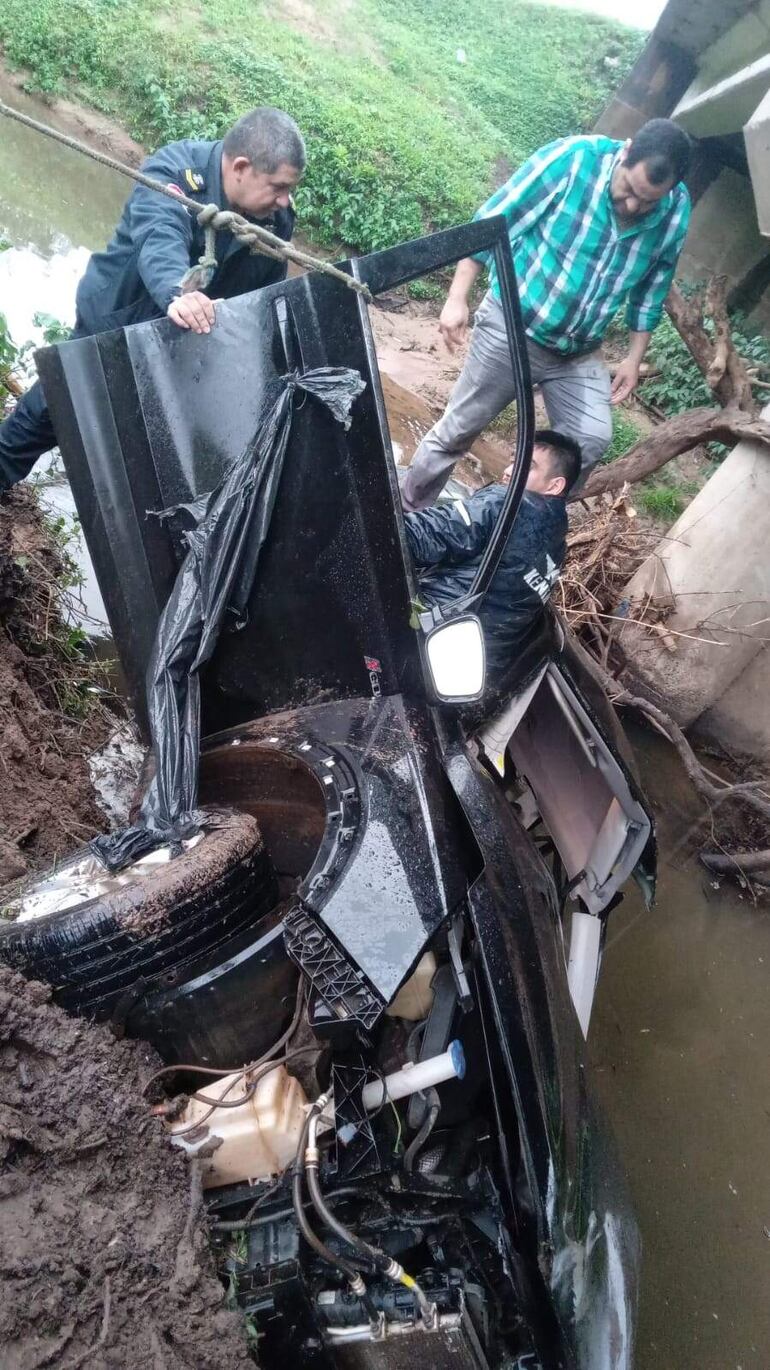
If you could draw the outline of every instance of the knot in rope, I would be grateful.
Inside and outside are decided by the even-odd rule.
[[[197,216],[197,221],[204,230],[204,250],[197,263],[186,272],[181,283],[183,293],[195,290],[204,290],[209,286],[218,265],[215,245],[217,231],[228,229],[239,242],[248,247],[250,252],[282,259],[284,254],[264,241],[265,230],[251,223],[241,215],[233,211],[220,209],[214,202],[202,207]]]
[[[307,270],[316,271],[331,277],[368,300],[372,298],[368,286],[362,281],[331,264],[315,257],[257,225],[252,225],[240,215],[221,210],[212,204],[202,207],[176,187],[165,184],[141,171],[129,167],[106,154],[87,147],[81,142],[42,123],[0,101],[0,116],[6,116],[128,177],[138,184],[183,204],[191,214],[195,214],[205,231],[205,249],[198,263],[185,274],[181,284],[182,291],[207,287],[217,266],[215,254],[215,231],[220,228],[229,228],[242,241],[249,243],[250,251],[259,251],[278,260],[291,261]]]

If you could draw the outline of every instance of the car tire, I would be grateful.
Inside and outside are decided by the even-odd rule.
[[[64,910],[13,921],[13,912],[39,898],[49,876],[26,881],[0,919],[0,959],[28,977],[43,980],[53,987],[53,999],[66,1009],[100,1020],[112,1017],[119,1005],[127,1009],[139,994],[184,980],[186,969],[256,924],[279,901],[277,879],[255,818],[237,811],[209,810],[209,821],[198,841],[164,864],[137,862],[120,873],[121,884],[104,871],[103,890],[90,898],[79,872],[90,855],[87,847],[56,866],[56,882],[72,885],[67,897],[86,896]]]

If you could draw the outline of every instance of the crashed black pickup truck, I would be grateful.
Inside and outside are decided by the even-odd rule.
[[[225,1282],[251,1322],[261,1366],[346,1367],[631,1367],[640,1244],[611,1140],[593,1105],[583,1053],[608,916],[632,874],[650,896],[654,878],[653,830],[619,726],[585,655],[546,609],[493,698],[486,688],[478,609],[521,500],[533,441],[533,401],[505,223],[492,218],[346,264],[373,296],[483,249],[495,253],[518,393],[519,431],[509,495],[470,596],[441,615],[420,613],[401,515],[397,481],[365,296],[324,275],[310,274],[219,305],[214,342],[155,321],[43,350],[38,363],[131,696],[156,748],[156,774],[138,822],[154,835],[106,865],[89,849],[23,891],[0,933],[0,956],[51,985],[59,1003],[153,1044],[168,1064],[168,1091],[186,1089],[185,1108],[155,1100],[173,1142],[202,1157],[211,1233]],[[152,815],[187,785],[183,828],[153,826]],[[228,542],[223,499],[241,521]],[[217,563],[224,578],[208,593],[208,568]],[[262,473],[242,504],[252,465]]]

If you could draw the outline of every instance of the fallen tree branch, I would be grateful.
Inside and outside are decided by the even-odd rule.
[[[729,322],[725,310],[720,311],[718,278],[712,278],[706,294],[705,312],[713,318],[715,330],[715,336],[712,359],[706,372],[706,381],[714,392],[726,373],[731,339]]]
[[[705,301],[705,311],[713,319],[715,335],[713,340],[703,324],[703,306],[698,298],[686,299],[677,285],[672,285],[665,304],[666,311],[692,357],[720,404],[726,408],[736,407],[750,413],[756,411],[745,361],[738,356],[732,336],[725,300],[726,277],[713,277],[709,285]]]
[[[728,853],[724,854],[707,852],[701,853],[701,859],[707,868],[717,873],[731,873],[736,869],[743,873],[749,874],[770,871],[770,850],[766,849],[760,851]]]
[[[698,760],[683,731],[667,713],[649,701],[623,689],[612,691],[617,682],[607,676],[608,692],[615,706],[633,708],[645,715],[667,736],[679,755],[685,770],[694,787],[712,806],[721,805],[727,800],[739,800],[753,808],[766,818],[770,819],[770,800],[764,798],[760,782],[726,783],[720,786],[711,780]]]
[[[702,304],[695,298],[687,299],[676,284],[672,285],[665,302],[665,310],[681,337],[701,373],[706,376],[713,361],[713,347],[712,342],[703,324]],[[725,392],[725,403],[729,399]]]
[[[713,320],[715,335],[714,357],[706,380],[715,392],[717,385],[726,377],[729,387],[729,406],[735,405],[749,413],[757,412],[745,361],[738,353],[733,340],[726,302],[727,276],[718,276],[711,279],[706,296],[706,312]],[[712,385],[711,373],[717,378]]]
[[[717,441],[732,446],[743,439],[752,439],[770,445],[770,423],[754,417],[738,407],[724,409],[700,407],[672,417],[630,449],[624,456],[613,462],[596,468],[576,497],[580,499],[620,490],[625,483],[634,483],[650,475],[675,457],[703,443]]]
[[[622,686],[595,657],[596,668],[601,677],[606,694],[615,707],[632,708],[648,718],[655,728],[665,736],[677,751],[687,775],[697,792],[714,808],[728,801],[741,801],[755,810],[765,818],[770,820],[770,798],[762,781],[750,781],[735,783],[711,777],[711,773],[702,765],[681,728],[669,714],[646,698],[633,694]]]

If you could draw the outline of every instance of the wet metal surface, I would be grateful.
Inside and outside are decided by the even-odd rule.
[[[616,1131],[642,1233],[643,1255],[637,1370],[766,1370],[770,1359],[770,1106],[768,1055],[770,1040],[770,905],[756,906],[733,885],[714,889],[709,875],[681,846],[696,811],[689,786],[666,743],[647,733],[635,735],[645,780],[659,814],[661,849],[657,906],[648,915],[635,895],[613,914],[590,1039],[596,1089]]]

